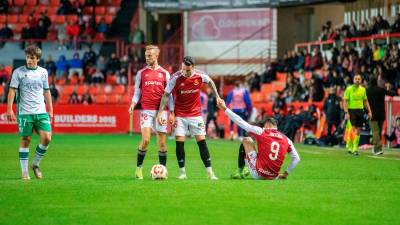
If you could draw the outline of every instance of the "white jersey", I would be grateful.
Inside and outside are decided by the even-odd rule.
[[[41,114],[46,113],[46,108],[44,100],[44,90],[49,90],[48,77],[48,73],[46,69],[39,66],[35,69],[29,69],[25,66],[21,66],[13,72],[11,80],[10,87],[17,89],[17,115],[37,114]]]

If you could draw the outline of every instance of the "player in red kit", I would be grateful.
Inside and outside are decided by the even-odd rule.
[[[152,129],[156,131],[157,135],[157,142],[159,149],[159,163],[166,166],[167,156],[166,141],[167,125],[166,123],[162,124],[158,124],[156,120],[157,111],[166,86],[170,78],[170,73],[159,65],[157,60],[160,51],[158,47],[153,45],[148,45],[146,48],[145,55],[147,66],[144,68],[138,71],[135,80],[135,90],[129,110],[131,114],[137,104],[140,100],[142,108],[140,119],[142,139],[138,148],[137,165],[135,176],[138,179],[143,179],[142,165],[145,157],[150,140]],[[171,115],[171,119],[173,119],[173,104],[172,97],[168,99],[169,101],[169,110],[172,111]],[[165,122],[167,119],[167,111],[163,110],[160,114]]]
[[[210,156],[206,142],[205,137],[206,134],[205,125],[202,115],[201,108],[200,93],[202,84],[206,83],[210,86],[217,97],[217,99],[220,99],[215,85],[211,78],[203,72],[194,69],[194,58],[187,56],[183,58],[182,69],[171,76],[160,104],[159,111],[157,118],[160,124],[164,121],[161,113],[166,105],[170,97],[172,92],[174,92],[175,104],[174,108],[175,112],[176,120],[174,124],[176,144],[176,154],[180,170],[179,173],[178,179],[187,179],[185,168],[185,158],[184,143],[187,130],[188,131],[195,136],[199,149],[201,158],[206,169],[209,180],[215,180],[219,179],[215,175],[212,169]]]
[[[268,119],[263,128],[251,125],[246,122],[240,117],[227,108],[223,100],[219,99],[217,102],[218,107],[224,110],[225,112],[231,120],[243,129],[247,131],[250,137],[249,137],[243,139],[243,144],[246,154],[246,162],[254,179],[261,179],[272,180],[280,178],[282,179],[286,179],[288,175],[296,166],[300,160],[300,158],[291,140],[277,130],[275,120],[271,118]],[[291,157],[291,163],[283,174],[280,174],[280,170],[285,158],[287,152]],[[258,148],[258,154],[256,151],[255,145],[250,136],[256,140]]]

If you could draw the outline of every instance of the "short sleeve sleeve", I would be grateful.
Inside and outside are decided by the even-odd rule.
[[[207,74],[200,74],[201,78],[202,78],[202,82],[205,83],[209,83],[211,79]]]
[[[18,71],[19,71],[18,69],[14,71],[11,78],[10,87],[13,88],[18,89],[19,87],[20,80]]]
[[[172,92],[175,86],[176,82],[178,76],[173,76],[168,82],[166,88],[165,87],[165,92],[169,94]]]
[[[43,77],[43,89],[45,90],[49,90],[48,75],[48,73],[45,69],[43,73],[44,74]]]
[[[349,87],[347,88],[345,89],[347,90],[345,90],[343,98],[346,100],[349,100],[350,98],[349,94],[350,95]]]

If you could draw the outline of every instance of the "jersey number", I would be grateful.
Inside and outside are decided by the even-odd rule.
[[[279,150],[280,146],[278,142],[274,141],[271,144],[271,153],[269,154],[269,158],[272,160],[276,160],[278,157]]]

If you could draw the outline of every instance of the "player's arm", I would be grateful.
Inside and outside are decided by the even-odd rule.
[[[52,122],[52,120],[54,115],[53,112],[52,98],[50,90],[45,90],[44,93],[44,97],[47,109],[48,109],[48,113],[51,119]]]
[[[174,89],[177,77],[178,76],[174,76],[173,78],[169,80],[164,92],[163,96],[162,96],[159,108],[157,115],[157,120],[161,125],[165,122],[163,121],[162,120],[162,113],[168,103],[173,104],[172,94],[172,90]],[[174,107],[171,108],[174,109]]]
[[[372,112],[369,104],[368,99],[365,99],[363,100],[364,106],[368,111],[368,116],[370,120],[372,117]]]
[[[211,78],[208,83],[208,84],[211,88],[216,96],[217,99],[220,98],[218,91],[215,84]]]
[[[281,179],[286,179],[287,177],[297,165],[299,163],[300,159],[300,158],[294,146],[292,141],[289,139],[287,139],[289,144],[289,149],[288,153],[291,157],[291,161],[285,172],[278,177]]]
[[[16,119],[15,115],[13,111],[13,105],[16,94],[16,91],[19,87],[18,69],[14,71],[11,78],[10,86],[7,99],[7,119],[10,121],[15,121]]]
[[[11,121],[15,121],[16,119],[15,115],[13,111],[13,104],[15,97],[16,93],[16,89],[12,87],[10,87],[9,90],[7,100],[7,119]]]
[[[348,103],[349,99],[350,98],[348,89],[346,89],[343,96],[343,107],[345,114],[345,119],[348,120],[350,119],[349,111],[348,107]]]
[[[135,78],[135,85],[134,96],[132,97],[131,104],[129,108],[129,113],[133,113],[135,107],[139,100],[141,96],[141,90],[140,86],[141,80],[141,73],[138,72]]]
[[[221,109],[223,109],[228,117],[236,124],[243,129],[250,133],[254,133],[255,134],[260,135],[263,133],[263,129],[257,126],[250,125],[250,124],[245,121],[239,116],[226,107],[225,102],[221,99],[219,100],[217,100],[217,106]]]

